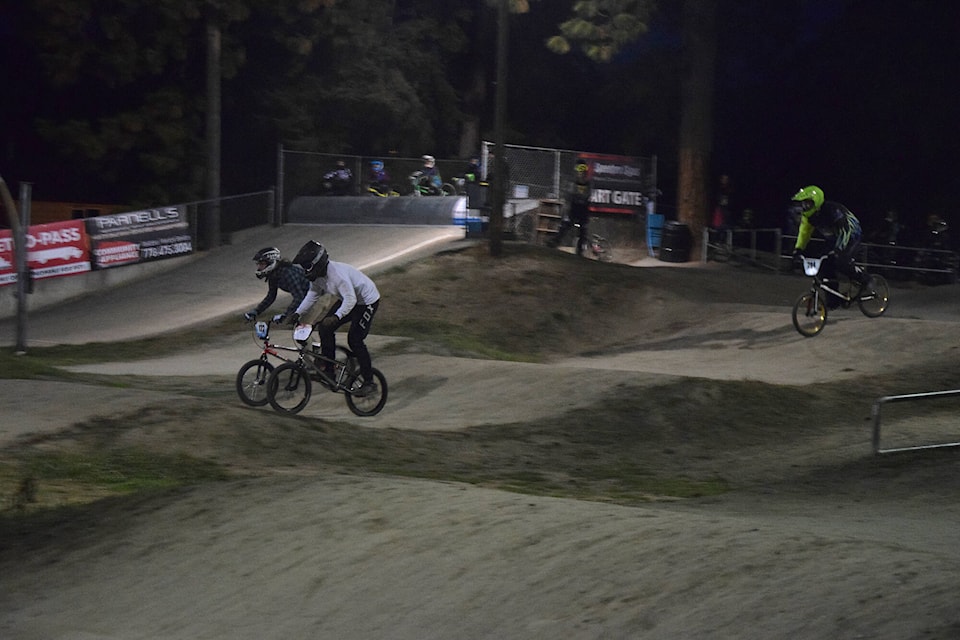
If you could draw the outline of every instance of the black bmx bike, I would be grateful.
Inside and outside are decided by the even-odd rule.
[[[266,396],[272,408],[281,413],[296,414],[306,407],[311,397],[314,383],[333,393],[343,393],[348,408],[357,416],[372,416],[378,414],[386,404],[388,391],[386,378],[377,368],[372,369],[372,389],[361,392],[364,385],[357,359],[350,351],[339,346],[337,357],[329,358],[321,354],[319,344],[308,344],[312,326],[300,325],[293,336],[299,345],[297,357],[276,367],[269,376],[266,387]]]
[[[270,337],[270,327],[280,323],[274,320],[254,322],[254,341],[260,349],[259,357],[245,362],[238,370],[235,381],[236,390],[241,401],[250,406],[260,407],[269,404],[267,393],[267,384],[272,373],[279,364],[296,361],[300,357],[301,347],[273,342]],[[343,360],[355,359],[351,352],[345,347],[337,345],[338,357]]]
[[[793,307],[792,318],[794,326],[802,336],[811,337],[818,335],[825,326],[829,308],[848,308],[854,304],[858,305],[862,313],[869,318],[880,317],[887,310],[889,299],[889,287],[887,281],[880,274],[870,274],[864,286],[842,275],[828,279],[823,276],[822,267],[827,258],[801,256],[805,275],[813,277],[810,290],[800,296]],[[857,266],[858,271],[862,272],[862,268]]]

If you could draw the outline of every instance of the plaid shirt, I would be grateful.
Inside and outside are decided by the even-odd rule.
[[[255,313],[259,315],[272,305],[276,299],[279,288],[291,294],[292,300],[285,312],[288,316],[295,311],[306,295],[310,287],[310,282],[307,278],[302,268],[282,260],[267,278],[268,292],[264,299],[256,306]]]

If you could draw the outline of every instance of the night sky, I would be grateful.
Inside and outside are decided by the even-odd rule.
[[[888,209],[897,210],[904,221],[917,226],[932,212],[950,220],[960,187],[956,157],[960,134],[957,118],[960,113],[960,49],[956,32],[960,24],[960,2],[867,0],[862,1],[808,2],[791,39],[788,34],[769,40],[782,29],[775,16],[766,17],[766,36],[763,22],[731,28],[723,42],[716,126],[715,168],[734,177],[740,207],[751,206],[773,214],[781,202],[805,184],[818,184],[829,198],[848,205],[868,227],[876,224]],[[748,32],[732,38],[740,27]]]
[[[712,176],[729,173],[734,183],[733,210],[751,207],[764,225],[780,225],[788,199],[805,184],[821,185],[828,198],[847,204],[869,227],[894,208],[909,224],[918,225],[932,212],[952,221],[960,183],[955,153],[960,144],[960,63],[960,2],[937,0],[721,0]],[[658,155],[664,208],[675,202],[678,92],[679,2],[664,0],[649,35],[626,51],[614,64],[602,67],[572,56],[561,57],[546,52],[542,43],[564,16],[548,1],[533,3],[530,15],[513,17],[510,122],[515,132],[506,142],[635,155]],[[6,97],[0,109],[0,170],[13,189],[21,178],[44,184],[40,159],[15,158],[11,138],[24,139],[35,97],[28,89],[43,79],[25,64],[9,9],[0,9],[0,73]],[[264,136],[263,166],[272,164],[276,141]],[[238,151],[230,156],[251,158],[258,150]],[[225,184],[226,192],[243,191],[244,184]],[[230,147],[235,132],[225,131],[225,147]],[[270,181],[268,177],[247,189],[257,191]],[[584,109],[582,96],[589,96],[596,106]],[[36,175],[22,175],[19,170],[29,164]]]

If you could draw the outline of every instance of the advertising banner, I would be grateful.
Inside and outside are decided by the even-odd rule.
[[[94,267],[99,269],[150,261],[193,253],[193,244],[185,209],[181,207],[164,207],[160,208],[94,217],[85,220],[87,232],[91,241],[91,251]]]
[[[91,271],[88,237],[82,219],[69,221],[28,226],[26,237],[27,253],[27,267],[35,280]],[[14,258],[14,243],[11,230],[0,230],[0,286],[16,282],[16,268]]]
[[[642,168],[640,159],[633,157],[585,153],[578,155],[585,161],[588,167],[587,175],[591,183],[590,212],[597,213],[637,214],[644,211],[646,201],[644,196]]]

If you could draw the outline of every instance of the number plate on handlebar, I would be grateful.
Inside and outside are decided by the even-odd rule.
[[[816,276],[820,269],[822,258],[811,258],[803,257],[803,263],[804,271],[807,276]]]
[[[313,327],[308,324],[299,324],[294,331],[294,339],[298,341],[306,341],[309,337],[312,332]]]
[[[255,334],[258,339],[263,340],[267,338],[268,334],[268,323],[260,321],[255,324]]]

